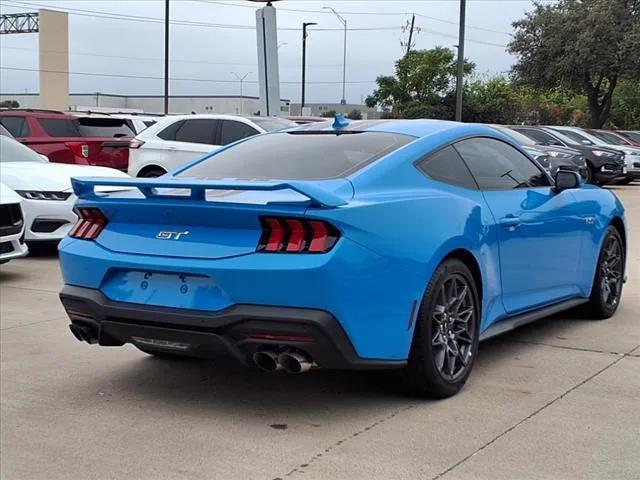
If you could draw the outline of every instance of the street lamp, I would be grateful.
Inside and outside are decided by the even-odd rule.
[[[301,114],[305,106],[305,93],[306,71],[306,49],[307,27],[310,26],[317,25],[317,23],[311,22],[303,22],[302,53],[302,81],[301,104]]]
[[[347,20],[345,19],[337,12],[331,7],[321,7],[324,9],[331,10],[343,25],[344,27],[344,35],[343,58],[343,83],[341,104],[346,104],[345,92],[346,88],[346,63],[347,41]]]
[[[242,76],[239,75],[235,72],[231,72],[238,80],[240,83],[240,87],[241,107],[241,114],[245,113],[244,112],[244,106],[243,87],[243,82],[247,76],[251,74],[253,72],[248,72]]]

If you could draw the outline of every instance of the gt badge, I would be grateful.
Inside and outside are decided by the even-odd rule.
[[[160,231],[156,236],[157,239],[170,240],[179,240],[181,236],[185,236],[189,234],[189,231]]]

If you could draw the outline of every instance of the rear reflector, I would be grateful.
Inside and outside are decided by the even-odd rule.
[[[324,253],[331,250],[341,235],[336,228],[328,223],[320,220],[306,220],[298,218],[264,217],[261,219],[263,231],[257,251],[275,253]]]
[[[69,233],[70,237],[86,240],[93,240],[98,237],[98,236],[107,224],[107,220],[103,213],[98,208],[80,208],[76,211],[79,217],[78,221],[74,226]]]

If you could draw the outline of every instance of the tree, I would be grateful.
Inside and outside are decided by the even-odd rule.
[[[513,24],[515,31],[514,38],[509,45],[509,51],[519,57],[512,71],[513,78],[518,82],[537,88],[548,88],[561,87],[585,94],[588,102],[591,128],[602,128],[610,114],[615,89],[622,80],[640,81],[640,0],[560,0],[554,4],[536,3],[533,10],[522,19]]]
[[[0,108],[19,108],[20,105],[18,101],[14,100],[6,100],[1,102],[0,103]]]
[[[367,106],[371,108],[378,106],[390,111],[393,115],[408,118],[452,118],[453,114],[445,99],[454,90],[457,69],[456,56],[452,50],[442,47],[436,47],[428,50],[411,51],[397,61],[395,69],[395,76],[379,76],[376,81],[378,87],[366,100]],[[464,71],[466,76],[471,74],[476,66],[472,63],[465,60]]]
[[[614,98],[610,117],[608,123],[611,127],[622,129],[640,130],[640,82],[622,81],[619,86],[615,97]]]
[[[347,116],[349,119],[356,120],[361,120],[362,118],[362,112],[358,109],[354,109],[350,111]]]
[[[321,113],[321,117],[329,118],[333,118],[336,114],[336,111],[334,110],[328,110],[326,111]]]

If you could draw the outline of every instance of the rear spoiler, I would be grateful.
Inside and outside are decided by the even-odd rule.
[[[120,178],[98,177],[81,177],[71,179],[73,189],[78,198],[85,199],[99,199],[100,195],[96,194],[95,187],[120,187],[137,188],[146,198],[162,197],[167,195],[158,194],[156,189],[160,188],[183,189],[189,189],[191,192],[190,196],[178,197],[196,200],[206,200],[206,190],[213,190],[274,191],[288,189],[299,193],[309,198],[314,206],[326,208],[333,208],[348,204],[345,200],[334,194],[310,182],[302,181],[254,181],[224,180],[220,181],[204,180],[175,179],[167,180],[160,178]]]

